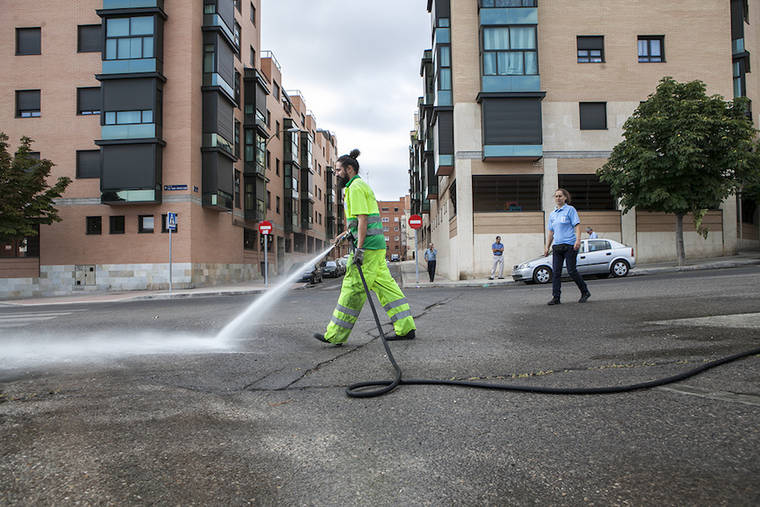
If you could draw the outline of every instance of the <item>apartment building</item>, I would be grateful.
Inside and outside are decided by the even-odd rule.
[[[546,218],[553,209],[552,192],[560,186],[570,191],[583,224],[592,226],[599,235],[635,246],[639,261],[675,258],[675,216],[636,210],[623,214],[606,186],[595,175],[622,137],[622,125],[665,75],[680,81],[703,80],[710,95],[760,97],[760,82],[749,72],[758,53],[758,32],[749,28],[760,24],[760,7],[745,0],[686,0],[678,2],[607,0],[429,0],[427,6],[432,21],[431,48],[423,52],[420,70],[423,91],[415,114],[417,127],[410,137],[410,191],[412,211],[424,214],[423,240],[435,242],[439,251],[438,271],[452,279],[482,276],[489,271],[490,245],[497,234],[503,238],[507,266],[538,256],[543,251]],[[730,255],[739,248],[760,247],[757,204],[747,199],[730,198],[705,218],[711,232],[705,240],[686,224],[685,242],[688,256]],[[757,126],[757,112],[750,111]]]
[[[404,260],[406,257],[407,246],[406,231],[407,225],[404,220],[405,212],[405,201],[403,196],[398,201],[378,201],[378,205],[380,212],[386,244],[386,256],[389,261],[393,254],[398,255],[400,260]]]
[[[272,53],[261,51],[261,0],[80,0],[76,2],[8,2],[0,22],[3,52],[0,56],[0,129],[9,135],[12,152],[22,136],[32,136],[38,156],[55,162],[51,177],[69,176],[73,181],[56,205],[63,222],[41,227],[39,236],[0,246],[0,297],[65,294],[80,290],[159,289],[169,286],[169,237],[166,225],[167,212],[177,213],[178,229],[172,236],[173,286],[182,288],[263,277],[263,243],[256,226],[265,218],[275,225],[268,256],[271,274],[287,271],[289,265],[322,248],[342,222],[340,193],[335,191],[333,166],[338,153],[336,135],[318,125],[301,92],[285,92],[281,67]]]

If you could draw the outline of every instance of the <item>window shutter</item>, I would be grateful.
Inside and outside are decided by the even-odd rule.
[[[85,111],[101,111],[101,96],[99,87],[94,87],[90,88],[77,88],[78,98],[78,112]]]

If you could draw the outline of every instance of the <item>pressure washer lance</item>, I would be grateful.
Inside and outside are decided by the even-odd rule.
[[[639,383],[617,386],[582,388],[528,386],[524,385],[504,384],[490,384],[478,382],[455,380],[415,379],[402,379],[402,371],[398,365],[390,349],[387,339],[383,330],[361,266],[354,264],[357,268],[381,338],[388,358],[395,371],[394,380],[381,380],[361,382],[350,385],[346,388],[346,393],[349,397],[358,398],[369,398],[383,395],[391,391],[400,385],[443,385],[495,390],[527,392],[541,394],[571,395],[612,394],[648,389],[681,381],[699,374],[712,368],[754,355],[760,355],[760,347],[705,363],[700,366],[672,376]],[[349,234],[343,238],[351,240],[351,251],[355,251],[355,241],[353,235]],[[377,389],[368,390],[364,388],[374,386],[383,386]]]

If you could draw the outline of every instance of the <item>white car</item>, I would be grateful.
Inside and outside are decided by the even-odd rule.
[[[577,269],[582,276],[589,275],[598,275],[620,277],[626,276],[635,265],[634,249],[611,239],[583,239],[577,257]],[[548,283],[553,279],[552,254],[548,256],[538,258],[513,266],[512,278],[516,281],[542,283]],[[567,275],[566,266],[563,266],[563,275]]]

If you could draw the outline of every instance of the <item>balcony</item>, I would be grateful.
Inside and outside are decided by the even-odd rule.
[[[158,8],[163,9],[164,5],[164,0],[103,0],[103,9],[124,9],[147,8]]]
[[[141,58],[139,59],[107,60],[102,60],[102,74],[117,74],[140,73],[158,72],[157,62],[157,58]]]
[[[230,101],[235,102],[235,92],[233,88],[222,76],[217,73],[204,73],[203,78],[203,86],[209,86],[218,87],[222,89],[226,94],[230,100]]]
[[[204,28],[211,28],[215,27],[220,29],[224,34],[230,43],[239,51],[239,36],[236,36],[231,29],[218,14],[204,14],[204,19],[203,24]]]
[[[156,123],[150,123],[148,124],[107,125],[101,126],[101,139],[105,140],[126,139],[145,139],[158,137],[156,135]]]

